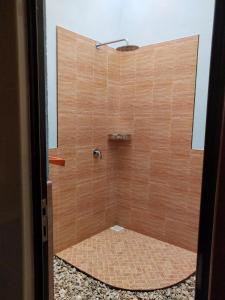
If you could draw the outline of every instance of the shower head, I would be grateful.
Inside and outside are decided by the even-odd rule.
[[[108,45],[121,42],[126,42],[126,45],[128,45],[128,40],[126,39],[118,39],[120,40],[116,40],[103,43],[96,43],[96,47],[97,49],[105,45]]]
[[[125,52],[129,51],[133,51],[139,49],[139,46],[133,45],[125,45],[127,46],[122,46],[115,49],[118,51]]]
[[[116,48],[116,50],[121,51],[132,51],[137,49],[140,47],[133,45],[129,45],[128,40],[126,39],[118,39],[120,40],[109,41],[111,42],[100,43],[96,43],[96,47],[97,49],[105,45],[113,44],[114,43],[125,42],[126,44],[127,45]]]

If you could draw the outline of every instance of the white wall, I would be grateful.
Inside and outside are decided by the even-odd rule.
[[[200,38],[198,62],[197,79],[195,106],[193,134],[193,140],[192,147],[195,149],[204,149],[206,113],[208,90],[209,71],[211,50],[211,43],[215,0],[127,0],[123,0],[123,5],[121,17],[121,27],[123,35],[127,37],[131,44],[146,45],[175,39],[197,34],[200,34]]]
[[[49,147],[53,148],[57,147],[57,110],[56,77],[57,79],[56,70],[56,26],[61,26],[70,30],[99,41],[107,41],[113,39],[117,39],[120,35],[119,28],[119,24],[121,8],[121,0],[46,0],[46,15],[47,37],[47,75],[48,103],[49,135]]]
[[[196,34],[200,34],[200,42],[195,107],[193,141],[193,149],[203,149],[204,145],[204,140],[207,96],[211,41],[214,6],[215,0],[110,0],[46,0],[47,16],[47,45],[48,67],[49,134],[49,144],[51,148],[56,146],[57,135],[56,88],[56,35],[55,30],[58,25],[100,41],[106,41],[123,37],[128,38],[131,44],[136,44],[141,46],[179,38]]]

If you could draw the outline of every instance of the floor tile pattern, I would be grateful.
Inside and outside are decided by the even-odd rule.
[[[69,248],[57,254],[57,256],[73,265],[79,269],[104,282],[115,287],[132,290],[146,290],[163,288],[177,283],[183,280],[189,276],[195,271],[196,265],[196,254],[178,247],[126,229],[120,232],[116,232],[110,229],[104,231]]]

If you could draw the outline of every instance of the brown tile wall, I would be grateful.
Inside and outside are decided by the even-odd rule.
[[[50,165],[50,177],[53,182],[53,205],[54,227],[54,251],[57,252],[70,246],[82,240],[115,224],[116,205],[112,196],[113,192],[113,171],[114,149],[107,144],[107,135],[117,111],[117,97],[119,81],[119,58],[113,49],[105,47],[100,50],[95,50],[95,42],[89,39],[61,28],[57,28],[58,68],[58,148],[50,150],[51,155],[62,157],[67,161],[65,167]],[[103,155],[103,160],[93,159],[92,152],[93,147],[101,148]]]
[[[141,48],[133,52],[120,54],[121,80],[120,87],[121,91],[120,100],[119,130],[132,133],[132,143],[126,144],[120,143],[117,149],[117,165],[118,175],[115,187],[118,203],[117,223],[134,230],[188,249],[196,251],[198,228],[202,166],[203,151],[191,151],[193,113],[198,42],[198,37],[194,36],[169,42]]]
[[[108,47],[96,50],[94,41],[58,27],[58,127],[59,149],[50,150],[50,154],[59,156],[66,159],[66,167],[50,166],[50,177],[53,182],[54,246],[56,252],[66,248],[116,223],[137,231],[191,250],[196,250],[201,180],[202,160],[203,152],[191,150],[192,128],[198,37],[193,37],[141,48],[135,52],[120,53]],[[132,142],[107,142],[107,133],[123,132],[132,134]],[[99,147],[103,153],[103,161],[95,160],[92,156],[92,147]]]

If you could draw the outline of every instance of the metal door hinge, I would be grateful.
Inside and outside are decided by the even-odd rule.
[[[48,212],[47,199],[42,199],[42,236],[43,242],[46,242],[48,239]]]

